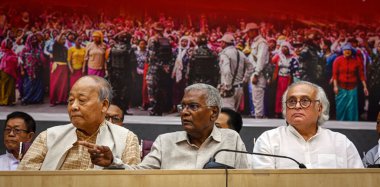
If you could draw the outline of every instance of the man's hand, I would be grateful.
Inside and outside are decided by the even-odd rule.
[[[78,144],[83,146],[87,147],[91,158],[91,162],[95,165],[101,166],[103,167],[107,167],[111,165],[113,161],[113,156],[112,152],[108,146],[100,146],[95,144],[89,143],[85,141],[78,141]]]

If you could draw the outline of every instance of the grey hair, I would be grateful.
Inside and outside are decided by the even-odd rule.
[[[319,86],[315,84],[305,81],[298,81],[300,82],[296,82],[290,85],[285,92],[282,97],[282,113],[285,119],[287,109],[286,104],[285,104],[288,91],[293,87],[297,85],[308,85],[316,89],[317,93],[316,96],[316,100],[319,100],[321,105],[322,105],[322,111],[321,116],[319,116],[317,123],[317,125],[321,125],[326,121],[329,119],[329,113],[330,105],[328,99],[324,90]]]
[[[100,101],[106,100],[106,99],[111,103],[113,97],[113,93],[112,88],[109,82],[105,79],[101,77],[94,75],[88,75],[83,77],[80,79],[85,78],[89,78],[93,80],[97,83],[99,88],[98,93],[98,97]]]
[[[221,97],[218,90],[214,87],[210,85],[201,83],[197,83],[186,87],[184,92],[186,93],[193,90],[198,90],[206,92],[205,97],[206,95],[206,105],[209,106],[217,106],[220,113],[221,107]]]

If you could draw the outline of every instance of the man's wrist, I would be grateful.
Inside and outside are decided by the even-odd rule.
[[[114,157],[113,156],[111,163],[108,167],[109,168],[124,168],[124,164],[122,160],[118,158]]]

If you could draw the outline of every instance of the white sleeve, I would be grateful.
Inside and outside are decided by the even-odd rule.
[[[359,154],[354,144],[348,139],[347,140],[347,168],[364,168],[363,163]]]
[[[252,155],[252,161],[251,166],[252,164],[253,169],[275,169],[275,160],[273,157],[254,155]],[[274,154],[270,145],[270,140],[269,136],[267,132],[264,132],[257,140],[254,147],[253,152],[258,153],[270,154]]]
[[[263,42],[264,43],[259,44],[258,49],[257,60],[255,70],[254,75],[260,75],[266,64],[268,60],[269,56],[268,46],[267,44]]]
[[[232,75],[230,65],[230,59],[225,54],[221,54],[219,63],[221,75],[221,83],[222,85],[226,85],[228,88],[232,87],[231,82],[232,84]]]

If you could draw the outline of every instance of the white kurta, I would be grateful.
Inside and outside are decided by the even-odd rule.
[[[317,133],[306,142],[293,126],[289,125],[290,126],[283,126],[264,132],[258,139],[253,150],[254,152],[287,156],[293,158],[299,162],[305,164],[307,168],[364,168],[361,159],[357,150],[353,143],[343,134],[320,127],[318,127]],[[294,168],[298,168],[297,164],[291,160],[280,158],[276,158],[253,155],[253,162],[252,164],[253,168],[289,169]]]

